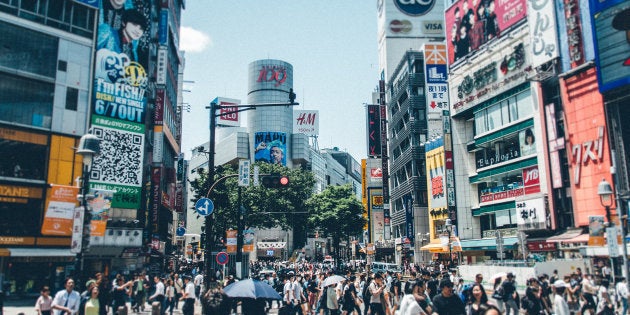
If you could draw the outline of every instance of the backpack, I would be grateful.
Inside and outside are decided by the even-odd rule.
[[[503,301],[505,294],[504,289],[502,285],[499,285],[495,290],[492,295],[492,299],[493,298],[498,301]]]
[[[400,284],[400,280],[396,278],[392,279],[390,287],[390,293],[395,294],[395,287],[399,287],[399,294],[401,294],[400,289],[401,285]]]
[[[466,304],[470,299],[472,295],[472,291],[473,283],[468,283],[470,284],[465,284],[462,288],[462,289],[459,295],[460,299]]]

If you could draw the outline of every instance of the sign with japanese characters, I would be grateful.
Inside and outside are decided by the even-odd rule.
[[[534,199],[526,200],[516,202],[516,208],[517,226],[519,230],[531,230],[546,229],[546,216],[547,211],[545,202],[544,198],[538,198]]]
[[[530,51],[532,55],[532,66],[537,67],[553,59],[558,57],[559,52],[558,43],[556,32],[556,21],[554,1],[550,0],[531,0],[527,2],[527,9],[531,20],[529,23],[530,35]]]
[[[442,44],[426,44],[424,47],[425,71],[426,98],[427,112],[428,116],[436,115],[438,117],[442,116],[443,111],[448,109],[449,100],[447,79],[448,80],[447,60],[446,45]]]

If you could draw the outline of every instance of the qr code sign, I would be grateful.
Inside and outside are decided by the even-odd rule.
[[[144,139],[144,135],[110,128],[93,126],[92,133],[101,140],[100,146],[101,152],[95,157],[90,175],[91,181],[140,187],[142,178],[142,170]]]

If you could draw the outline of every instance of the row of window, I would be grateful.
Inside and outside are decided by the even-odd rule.
[[[523,91],[524,92],[511,96],[484,109],[479,111],[474,114],[475,128],[475,135],[479,135],[502,127],[517,120],[529,117],[535,113],[530,90]]]
[[[38,23],[75,34],[87,38],[93,38],[93,29],[97,11],[86,6],[69,0],[0,0],[0,11],[6,13]],[[32,40],[28,37],[24,36],[21,38],[29,38],[25,43],[29,42],[38,43],[37,41]]]

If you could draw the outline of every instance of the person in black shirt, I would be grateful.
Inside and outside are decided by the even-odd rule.
[[[429,297],[432,299],[439,293],[438,290],[438,283],[437,276],[434,272],[431,276],[426,278]]]
[[[505,314],[508,315],[512,314],[514,315],[518,315],[519,311],[518,305],[516,301],[518,298],[518,294],[516,291],[516,284],[514,280],[515,276],[512,272],[508,272],[507,279],[501,284],[504,293],[503,297],[503,301],[505,304]]]
[[[440,281],[439,286],[441,293],[437,295],[433,298],[433,314],[446,315],[465,315],[465,305],[459,297],[453,293],[453,288],[454,284],[449,278],[445,278]]]

